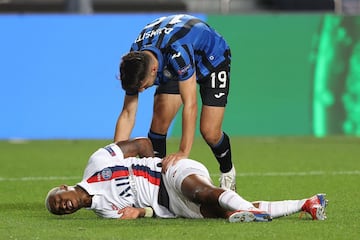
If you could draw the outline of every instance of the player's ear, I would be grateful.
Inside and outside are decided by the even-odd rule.
[[[151,72],[153,73],[157,73],[157,69],[156,65],[153,65],[151,68]]]
[[[64,184],[63,184],[59,186],[60,190],[67,190],[68,189],[68,185]]]

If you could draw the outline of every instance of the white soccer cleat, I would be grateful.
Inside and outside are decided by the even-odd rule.
[[[236,191],[236,172],[234,166],[233,166],[231,170],[229,172],[225,173],[221,173],[220,180],[219,178],[220,183],[220,187],[227,190],[228,189],[234,191]]]
[[[272,221],[271,215],[264,211],[242,210],[241,210],[233,212],[228,218],[228,221],[232,223],[239,222],[267,222]]]

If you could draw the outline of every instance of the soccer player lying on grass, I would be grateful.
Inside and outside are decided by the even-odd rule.
[[[93,153],[84,172],[83,180],[74,186],[61,185],[50,190],[45,201],[46,207],[51,213],[60,215],[73,213],[82,208],[92,209],[99,216],[107,218],[132,219],[143,217],[173,218],[177,217],[192,218],[224,218],[232,222],[270,221],[274,218],[288,215],[303,211],[309,213],[313,219],[322,220],[326,219],[325,210],[327,202],[324,194],[318,194],[308,199],[268,202],[270,201],[260,201],[252,203],[244,199],[234,191],[220,188],[213,185],[208,171],[202,163],[188,159],[182,159],[171,162],[166,162],[159,158],[153,157],[143,157],[154,155],[150,140],[146,138],[139,138],[111,144]]]

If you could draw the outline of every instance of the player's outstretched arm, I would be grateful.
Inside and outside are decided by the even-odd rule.
[[[150,207],[140,208],[130,207],[126,207],[124,208],[119,210],[118,213],[119,214],[121,215],[120,219],[134,219],[144,217],[153,217],[153,209]]]
[[[114,142],[128,140],[129,138],[135,123],[135,119],[138,105],[138,94],[134,95],[125,95],[122,112],[120,114],[117,120],[115,130],[114,138]]]

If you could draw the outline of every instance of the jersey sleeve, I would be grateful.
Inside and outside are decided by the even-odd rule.
[[[83,180],[88,178],[91,177],[94,173],[103,169],[106,167],[115,165],[118,162],[124,159],[124,157],[123,153],[119,147],[114,143],[113,143],[99,149],[95,152],[92,154],[84,171],[83,178]]]
[[[172,45],[170,49],[168,57],[168,61],[174,71],[177,75],[179,81],[183,81],[189,79],[195,72],[194,56],[194,52],[193,48],[191,44],[184,44],[182,45]]]

